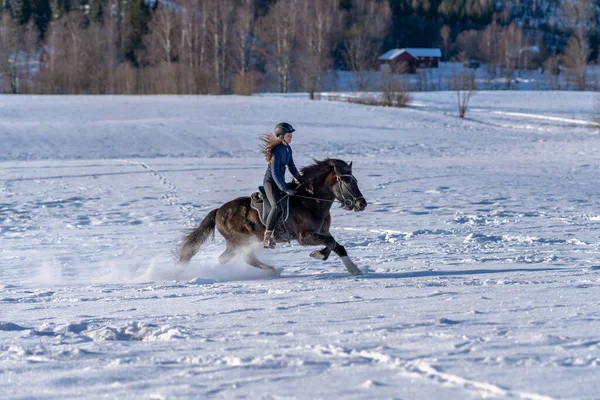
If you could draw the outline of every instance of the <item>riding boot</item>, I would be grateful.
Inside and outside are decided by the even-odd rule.
[[[276,242],[273,236],[273,231],[269,230],[266,230],[264,234],[263,245],[264,248],[274,249],[276,246]]]

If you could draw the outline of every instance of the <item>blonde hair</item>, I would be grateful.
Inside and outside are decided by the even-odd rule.
[[[264,156],[267,162],[271,162],[273,154],[272,153],[275,147],[282,143],[283,140],[268,133],[264,133],[260,138],[261,144],[260,143],[261,152]]]

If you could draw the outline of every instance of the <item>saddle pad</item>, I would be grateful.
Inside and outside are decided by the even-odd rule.
[[[259,216],[260,221],[265,227],[267,218],[271,209],[271,205],[267,199],[262,186],[259,188],[260,192],[255,192],[250,196],[251,202],[251,207],[257,211]],[[280,215],[278,219],[278,223],[287,221],[289,214],[289,202],[290,196],[281,201],[284,203],[283,207],[283,211]]]

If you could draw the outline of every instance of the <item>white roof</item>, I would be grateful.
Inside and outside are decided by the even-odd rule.
[[[437,48],[405,48],[401,49],[393,49],[388,51],[379,57],[378,59],[383,61],[387,61],[392,60],[399,56],[405,52],[409,53],[411,55],[416,58],[423,57],[437,57],[441,58],[441,50]]]
[[[404,52],[405,49],[391,49],[379,57],[378,60],[391,60],[395,58]]]
[[[539,53],[540,51],[538,46],[534,45],[532,46],[521,47],[519,50],[519,52],[528,51],[535,53]]]

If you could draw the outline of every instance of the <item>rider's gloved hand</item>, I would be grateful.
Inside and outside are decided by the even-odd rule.
[[[288,196],[293,196],[295,194],[295,190],[291,188],[287,188],[286,187],[285,192]]]

